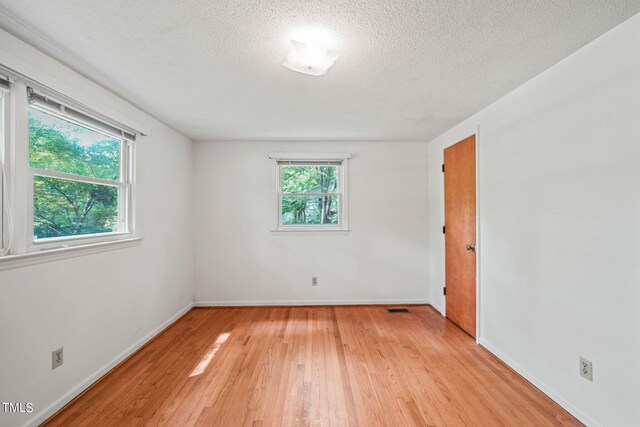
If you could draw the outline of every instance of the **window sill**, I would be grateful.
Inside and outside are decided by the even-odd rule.
[[[141,243],[142,238],[129,238],[123,239],[61,248],[51,249],[12,255],[0,256],[0,271],[12,269],[69,258],[77,257],[102,252],[137,246]]]
[[[272,229],[270,234],[279,235],[334,235],[349,235],[349,229],[343,229],[311,228],[299,228],[301,229],[294,228],[286,229]]]

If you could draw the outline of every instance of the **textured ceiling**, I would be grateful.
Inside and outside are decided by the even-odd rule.
[[[460,122],[640,10],[640,0],[477,0],[473,1],[437,0],[315,0],[108,0],[0,0],[0,26],[105,86],[195,140],[248,139],[313,139],[428,140]],[[341,55],[327,76],[315,77],[294,73],[281,65],[287,53],[291,31],[299,26],[313,26],[332,31],[341,47]]]

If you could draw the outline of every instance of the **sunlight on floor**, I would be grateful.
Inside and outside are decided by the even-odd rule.
[[[217,338],[210,349],[207,352],[189,376],[190,377],[198,376],[203,373],[217,352],[220,348],[227,340],[231,333],[221,333]]]

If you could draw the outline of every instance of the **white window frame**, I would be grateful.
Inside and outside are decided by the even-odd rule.
[[[12,82],[9,94],[5,93],[4,138],[0,138],[0,145],[6,182],[2,183],[7,189],[9,204],[5,204],[4,189],[0,185],[2,228],[2,250],[0,254],[0,270],[110,249],[116,244],[120,246],[130,246],[140,240],[135,234],[135,138],[141,133],[111,120],[97,112],[60,94],[42,86],[21,75],[7,73],[0,67],[0,73],[9,75]],[[44,108],[38,108],[63,119],[121,140],[120,165],[120,180],[113,181],[48,170],[33,168],[29,165],[29,88],[63,106],[59,115]],[[40,176],[119,187],[118,213],[118,230],[113,232],[36,239],[34,235],[34,176]],[[81,113],[75,118],[63,113]],[[10,234],[11,245],[6,253]],[[120,135],[110,130],[120,130]],[[9,225],[8,216],[13,220]]]
[[[338,232],[343,233],[349,231],[349,208],[348,185],[350,153],[270,153],[269,158],[275,160],[275,184],[274,188],[275,212],[273,232],[318,232],[325,233]],[[324,224],[304,224],[288,225],[282,224],[282,197],[287,194],[282,193],[282,167],[296,164],[303,165],[311,162],[319,164],[326,162],[337,167],[338,191],[330,195],[338,197],[338,224],[334,225]],[[305,193],[304,196],[325,195],[321,194]]]
[[[120,169],[119,180],[115,181],[84,176],[31,167],[27,164],[28,178],[26,189],[28,205],[27,212],[27,234],[30,238],[29,250],[40,248],[49,248],[59,246],[61,242],[67,245],[79,242],[94,242],[103,241],[111,237],[116,238],[128,237],[132,235],[130,215],[130,192],[131,188],[130,177],[131,164],[130,157],[132,143],[120,138]],[[65,179],[70,181],[88,183],[119,188],[118,201],[118,230],[113,232],[87,234],[36,239],[34,235],[34,189],[34,180],[36,176],[58,179]],[[33,108],[55,116],[63,120],[71,122],[87,128],[92,128],[85,124],[74,121],[40,108],[29,106],[29,108]]]
[[[8,196],[7,192],[8,188],[8,183],[4,178],[9,175],[4,166],[7,162],[8,154],[8,143],[9,131],[8,127],[9,119],[9,110],[8,106],[10,98],[10,92],[0,89],[0,179],[0,254],[4,254],[6,248],[9,244],[10,235],[9,234],[10,227],[7,212],[6,200]]]

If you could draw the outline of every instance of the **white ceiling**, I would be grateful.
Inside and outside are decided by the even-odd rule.
[[[477,0],[473,1],[437,0],[229,0],[120,0],[98,1],[76,0],[0,0],[0,26],[105,86],[194,140],[297,139],[430,140],[505,94],[640,10],[640,0]],[[301,26],[315,26],[331,31],[341,43],[341,56],[326,76],[314,77],[296,73],[281,66],[287,52],[291,30]]]

